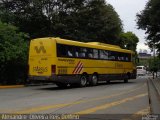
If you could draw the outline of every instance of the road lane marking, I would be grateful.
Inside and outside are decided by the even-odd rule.
[[[7,86],[3,85],[5,86],[0,86],[0,90],[1,89],[14,88],[22,88],[26,86],[22,85],[5,85]]]
[[[140,110],[132,115],[128,118],[121,119],[124,120],[136,120],[142,118],[143,114],[144,115],[150,114],[150,107],[148,106],[147,108]]]
[[[125,103],[129,101],[132,101],[139,98],[144,97],[148,95],[149,94],[145,93],[143,94],[142,94],[135,96],[127,98],[117,101],[105,104],[91,108],[81,111],[74,113],[75,114],[88,114],[95,113],[97,111],[110,108],[111,107],[119,105]]]
[[[57,104],[45,106],[35,107],[29,109],[18,111],[20,112],[16,112],[13,114],[25,114],[37,112],[46,110],[50,109],[61,108],[67,106],[81,103],[81,101],[77,101],[79,102],[70,103],[62,104]]]
[[[133,114],[137,115],[136,114],[142,115],[151,113],[150,112],[150,107],[148,105],[148,107],[139,111]]]
[[[41,111],[45,111],[46,110],[60,108],[65,107],[73,105],[77,105],[78,104],[90,102],[95,101],[106,99],[112,98],[113,97],[118,96],[132,92],[142,88],[143,87],[147,85],[145,84],[143,84],[143,85],[137,88],[127,91],[119,93],[118,93],[108,96],[99,97],[87,100],[82,100],[74,102],[63,104],[57,104],[42,106],[34,107],[27,109],[19,111],[14,112],[14,113],[19,114],[27,114]]]

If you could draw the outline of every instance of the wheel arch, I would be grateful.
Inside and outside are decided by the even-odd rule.
[[[127,72],[128,79],[132,78],[131,77],[131,73],[129,72]]]

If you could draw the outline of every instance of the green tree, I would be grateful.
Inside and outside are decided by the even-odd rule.
[[[160,1],[158,0],[149,0],[145,7],[145,9],[138,14],[137,15],[137,24],[139,28],[140,29],[145,30],[147,35],[146,40],[149,47],[153,50],[154,46],[158,51],[159,53],[160,51],[160,23]]]
[[[0,9],[1,11],[0,18],[2,22],[13,24],[13,25],[18,27],[20,30],[21,31],[26,32],[24,33],[29,33],[31,38],[40,37],[44,37],[50,34],[51,34],[52,31],[50,30],[52,25],[51,24],[44,12],[45,12],[43,8],[44,7],[46,7],[42,5],[44,4],[45,6],[45,2],[48,0],[9,0],[5,0],[0,3]]]
[[[149,60],[149,71],[153,73],[153,79],[154,77],[154,73],[156,73],[156,77],[157,77],[157,73],[159,69],[160,71],[160,58],[159,57],[155,57],[155,59],[153,56],[153,58]]]
[[[86,5],[77,10],[77,12],[74,11],[70,13],[71,14],[67,17],[66,18],[63,24],[64,25],[66,25],[66,30],[63,34],[64,38],[72,39],[76,40],[87,41],[85,42],[92,41],[97,41],[107,43],[116,44],[118,39],[117,39],[119,35],[122,30],[121,22],[117,13],[116,13],[111,5],[106,5],[104,1],[105,0],[90,0]]]
[[[119,39],[118,40],[119,35],[122,31],[122,24],[120,19],[118,15],[110,4],[106,4],[105,0],[72,0],[66,1],[68,0],[12,0],[8,1],[9,0],[1,2],[0,6],[1,12],[2,10],[1,18],[3,21],[11,23],[20,28],[21,32],[22,31],[30,34],[31,38],[51,36],[55,36],[63,38],[84,41],[96,41],[114,44],[117,44]],[[12,16],[12,19],[9,17]]]
[[[125,33],[121,33],[120,38],[120,43],[121,41],[120,45],[123,49],[124,48],[135,51],[136,52],[137,43],[139,42],[139,38],[133,33],[131,32],[127,32]]]
[[[23,81],[26,74],[27,56],[27,49],[28,51],[26,39],[28,37],[27,34],[25,34],[21,32],[19,32],[17,28],[14,26],[0,22],[0,72],[0,83],[7,83],[12,84],[18,82],[22,82],[21,79],[23,79]]]

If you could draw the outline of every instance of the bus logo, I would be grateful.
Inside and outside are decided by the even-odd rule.
[[[83,69],[83,63],[80,61],[79,61],[76,66],[72,73],[73,74],[79,74]]]
[[[45,50],[44,46],[42,42],[40,42],[40,46],[35,46],[35,50],[37,54],[38,52],[38,54],[42,52],[42,53],[46,53],[46,48]]]

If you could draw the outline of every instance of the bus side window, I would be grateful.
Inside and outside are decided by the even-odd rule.
[[[108,51],[106,50],[100,50],[100,59],[103,59],[108,60]]]
[[[100,59],[104,59],[104,57],[103,50],[100,50]]]
[[[125,61],[124,55],[125,57],[124,53],[121,53],[121,61]]]
[[[127,55],[125,53],[117,52],[117,60],[120,61],[128,61]]]
[[[128,63],[129,59],[127,54],[125,62],[126,60]]]
[[[79,48],[79,56],[77,57],[84,58],[86,57],[87,49],[85,48]]]
[[[67,52],[69,57],[73,57],[73,55],[69,49],[68,52]]]
[[[120,61],[125,61],[125,54],[121,52],[117,52],[117,60]]]
[[[74,57],[74,51],[75,53],[74,46],[68,46],[67,44],[67,51],[66,49],[67,53],[67,56],[70,57]]]
[[[106,49],[104,52],[105,59],[108,60],[108,51]]]
[[[66,57],[67,55],[67,46],[65,45],[57,44],[57,56],[60,57]]]
[[[128,52],[125,57],[126,57],[126,61],[129,62],[130,62],[130,54]]]
[[[75,47],[75,56],[76,58],[80,57],[80,48],[79,47]]]
[[[93,49],[93,58],[98,58],[98,50],[97,49]]]
[[[93,58],[93,49],[88,48],[87,50],[88,58]]]
[[[116,57],[115,56],[113,51],[108,51],[108,59],[111,60],[115,60]]]
[[[77,50],[75,53],[75,57],[79,57],[79,54]]]

